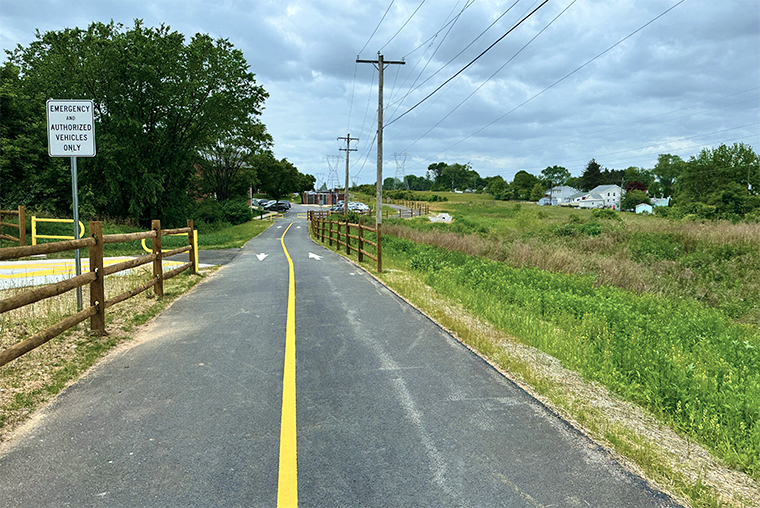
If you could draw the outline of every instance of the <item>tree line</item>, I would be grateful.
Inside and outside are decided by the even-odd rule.
[[[68,158],[50,158],[47,153],[45,100],[50,99],[90,99],[94,102],[97,156],[78,159],[80,215],[87,217],[130,219],[145,224],[157,218],[169,226],[178,225],[204,210],[233,210],[227,215],[244,219],[249,188],[260,188],[275,198],[313,187],[314,177],[302,174],[286,159],[277,159],[272,151],[274,142],[260,118],[268,93],[258,84],[243,55],[229,41],[198,33],[189,40],[166,25],[150,29],[137,20],[129,29],[120,24],[94,22],[85,29],[74,28],[36,34],[36,41],[8,52],[0,72],[0,205],[3,209],[24,205],[31,210],[62,216],[71,216],[71,181]]]

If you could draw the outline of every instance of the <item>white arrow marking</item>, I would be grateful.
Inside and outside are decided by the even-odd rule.
[[[322,258],[322,256],[317,255],[313,253],[309,252],[309,258],[313,258],[317,260],[321,260]]]
[[[269,255],[265,253],[261,253],[256,255],[256,257],[260,260],[258,261],[262,261]]]
[[[297,226],[297,229],[301,229],[301,226]]]
[[[283,227],[281,226],[277,226],[277,229],[281,229]]]

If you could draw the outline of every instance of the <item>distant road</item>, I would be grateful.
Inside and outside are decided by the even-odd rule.
[[[125,507],[264,507],[287,506],[283,492],[292,488],[300,507],[673,507],[678,505],[620,466],[607,452],[588,440],[364,271],[308,239],[308,222],[296,217],[296,205],[283,219],[245,246],[233,260],[158,317],[133,347],[120,351],[58,397],[35,426],[0,457],[0,507]],[[283,244],[292,260],[294,277],[295,425],[292,434],[281,428],[283,401],[290,268]],[[289,451],[280,447],[292,441],[298,466],[283,472]]]

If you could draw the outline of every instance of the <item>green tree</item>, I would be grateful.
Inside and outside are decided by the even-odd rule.
[[[580,185],[582,190],[589,191],[598,186],[604,183],[603,181],[602,168],[595,159],[590,159],[580,178]]]
[[[743,143],[735,144],[731,146],[723,144],[713,149],[703,149],[697,157],[692,157],[684,166],[676,185],[678,204],[693,201],[706,203],[709,197],[717,192],[734,188],[733,183],[745,189],[747,195],[756,194],[760,184],[760,172],[758,155],[753,151],[752,147]]]
[[[22,205],[42,211],[59,212],[70,216],[72,204],[70,168],[67,160],[49,157],[47,150],[45,105],[45,99],[31,97],[23,90],[19,68],[10,62],[6,62],[0,70],[0,209],[12,209]]]
[[[316,179],[313,175],[307,174],[303,174],[299,173],[296,191],[300,196],[305,192],[315,190]]]
[[[494,196],[495,199],[503,200],[507,191],[508,187],[507,183],[502,176],[498,175],[492,178],[491,178],[487,185],[485,191]]]
[[[634,189],[626,192],[621,202],[621,209],[626,210],[634,209],[638,204],[645,203],[650,204],[650,200],[645,191],[639,190]]]
[[[394,177],[388,177],[383,180],[383,187],[382,185],[383,190],[388,191],[396,189],[401,185],[401,181],[398,179]]]
[[[444,162],[438,162],[440,163],[435,163],[428,166],[428,175],[433,175],[429,178],[435,183],[438,183],[440,178],[442,174],[442,170],[448,165]]]
[[[543,184],[539,182],[540,183],[536,183],[532,189],[529,197],[530,201],[538,201],[543,198],[546,190]]]
[[[294,165],[285,159],[277,160],[272,153],[267,151],[256,156],[254,163],[260,183],[260,187],[271,199],[278,200],[297,191],[299,187],[300,174]]]
[[[97,213],[117,217],[132,217],[144,222],[157,217],[169,225],[183,223],[199,150],[225,143],[227,135],[237,126],[258,124],[266,92],[256,82],[241,52],[225,39],[214,40],[207,35],[197,34],[188,43],[183,35],[163,25],[147,29],[139,19],[130,30],[116,23],[93,23],[86,29],[75,28],[36,34],[38,38],[27,47],[19,47],[11,55],[11,62],[20,68],[24,93],[41,104],[48,98],[92,99],[95,105],[97,157],[82,160],[80,167],[80,187],[88,203]]]
[[[570,172],[566,168],[555,165],[545,168],[541,173],[542,178],[548,183],[548,187],[559,186],[564,185],[567,180],[571,178]]]
[[[201,195],[215,194],[217,200],[221,202],[233,198],[242,198],[248,196],[248,190],[257,184],[256,173],[253,167],[253,157],[264,149],[271,148],[271,137],[266,132],[263,124],[246,124],[229,133],[224,143],[220,141],[200,151],[200,162],[196,165],[200,181],[197,186]]]
[[[623,171],[623,179],[624,183],[623,188],[626,189],[632,188],[642,190],[649,190],[655,182],[655,176],[652,171],[642,168],[631,166],[624,170]]]
[[[523,170],[516,172],[513,182],[510,183],[509,190],[512,194],[513,198],[519,200],[529,200],[533,189],[536,184],[540,182],[537,177]]]
[[[657,163],[651,172],[655,175],[660,186],[660,192],[664,197],[673,195],[674,185],[683,171],[686,163],[678,155],[664,154],[659,154]]]

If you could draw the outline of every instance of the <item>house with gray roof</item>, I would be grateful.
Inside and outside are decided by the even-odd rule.
[[[616,185],[600,185],[588,192],[580,192],[572,195],[568,198],[571,206],[582,208],[608,208],[620,210],[620,205],[622,198],[623,192],[622,188]]]

